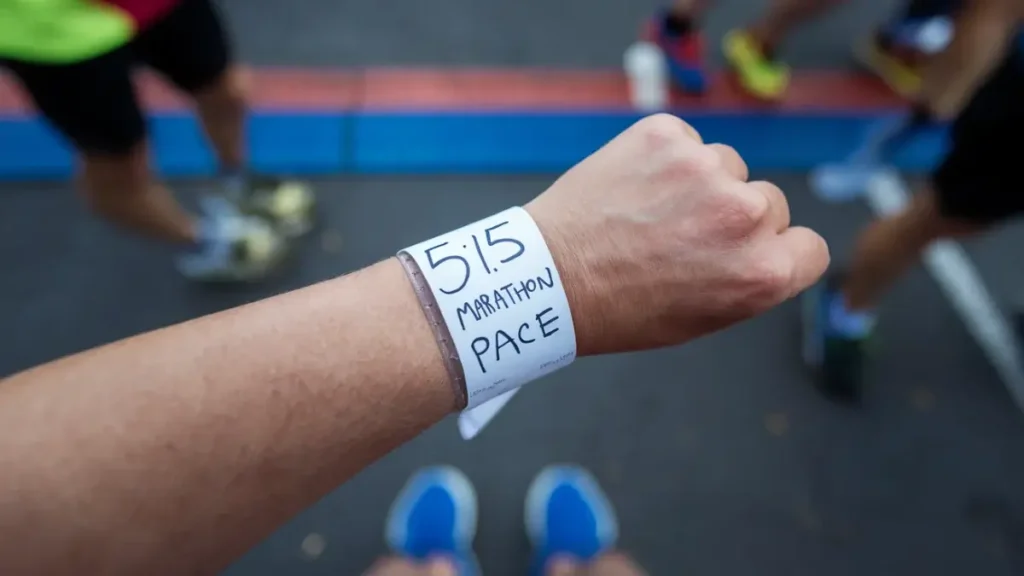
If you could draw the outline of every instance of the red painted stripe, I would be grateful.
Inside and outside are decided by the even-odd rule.
[[[506,69],[374,69],[362,70],[258,69],[252,73],[252,94],[257,108],[275,110],[488,110],[513,108],[536,110],[587,110],[629,108],[627,85],[622,73],[605,71]],[[842,72],[804,72],[795,74],[785,101],[774,104],[759,103],[744,95],[728,75],[718,75],[706,96],[699,98],[678,97],[675,102],[680,108],[697,111],[772,109],[791,111],[840,111],[891,108],[901,105],[901,100],[870,77]],[[153,75],[142,74],[139,83],[143,100],[149,108],[164,111],[176,111],[186,109],[186,101]],[[30,107],[13,80],[0,75],[0,113],[24,114]]]

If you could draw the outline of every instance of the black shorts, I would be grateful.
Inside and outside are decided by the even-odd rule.
[[[951,147],[946,157],[933,176],[933,185],[942,214],[949,217],[988,225],[1024,213],[1024,187],[1021,183],[1021,169],[1024,164],[1024,150],[1021,146],[1021,136],[1024,132],[1024,56],[1015,50],[978,91],[954,122],[951,131]]]
[[[139,64],[149,65],[185,92],[194,93],[214,84],[222,77],[231,60],[230,47],[226,32],[211,0],[185,0],[168,14],[141,32],[128,44],[92,59],[71,64],[52,65],[30,62],[6,60],[2,62],[20,81],[43,115],[82,152],[125,154],[146,138],[145,117],[132,82],[132,70]]]

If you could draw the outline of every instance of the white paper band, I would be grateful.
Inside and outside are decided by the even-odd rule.
[[[428,284],[447,326],[465,374],[467,398],[467,411],[571,363],[576,355],[575,333],[567,298],[557,269],[540,231],[525,209],[516,207],[422,243],[417,244],[402,251],[416,262]]]

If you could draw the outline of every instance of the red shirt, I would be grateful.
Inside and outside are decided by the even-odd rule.
[[[172,9],[184,0],[102,0],[119,8],[132,17],[138,30],[144,29],[169,13]]]

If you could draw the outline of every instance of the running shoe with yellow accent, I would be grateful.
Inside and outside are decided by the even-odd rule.
[[[925,55],[911,44],[901,41],[897,38],[880,30],[855,49],[855,57],[862,66],[880,79],[895,93],[906,98],[913,98],[921,88],[921,70]]]
[[[309,185],[301,182],[272,179],[253,179],[249,183],[239,205],[243,212],[263,218],[270,222],[279,233],[287,238],[294,238],[304,235],[312,229],[314,224],[316,203],[315,194]]]
[[[770,101],[779,100],[784,96],[789,84],[790,74],[788,66],[773,59],[767,55],[757,41],[746,30],[736,29],[727,33],[723,40],[723,52],[728,63],[735,73],[742,88],[756,98]]]
[[[284,260],[287,253],[287,243],[267,222],[258,217],[242,215],[224,199],[209,198],[201,202],[204,214],[198,223],[199,237],[194,245],[178,258],[178,268],[183,275],[190,279],[202,282],[247,282],[260,280],[275,272]]]

